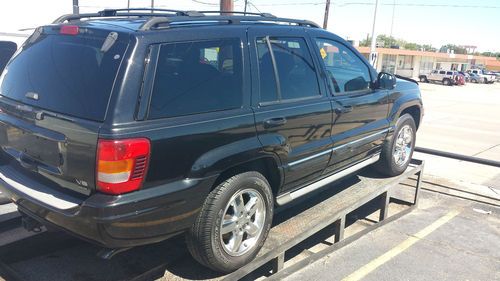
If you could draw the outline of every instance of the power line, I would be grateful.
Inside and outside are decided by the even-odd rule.
[[[422,4],[416,3],[383,3],[380,5],[389,6],[396,6],[419,7],[438,7],[461,8],[472,8],[499,9],[500,6],[480,5],[470,5],[448,4],[428,4],[420,3]],[[303,2],[281,3],[268,3],[258,4],[261,6],[280,6],[303,5],[324,5],[324,1],[320,2]],[[375,4],[371,2],[331,2],[332,5],[343,7],[341,6],[358,5],[368,5],[372,6]]]

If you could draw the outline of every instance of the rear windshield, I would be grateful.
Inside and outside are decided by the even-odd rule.
[[[38,37],[32,36],[22,48],[21,52],[16,54],[7,66],[0,79],[0,95],[27,104],[47,110],[82,118],[100,121],[104,119],[113,84],[127,44],[119,39],[107,50],[102,50],[103,44],[106,40],[108,32],[96,36],[96,31],[89,35],[76,35],[42,34]]]

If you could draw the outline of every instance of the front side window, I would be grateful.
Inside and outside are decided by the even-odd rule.
[[[440,71],[439,74],[445,74],[447,72],[443,71]]]
[[[345,46],[335,41],[324,39],[316,39],[317,46],[331,83],[336,93],[349,93],[369,90],[371,80],[368,67],[350,50]]]
[[[208,112],[232,109],[242,106],[242,62],[241,45],[239,39],[222,39],[220,40],[174,43],[162,45],[160,51],[154,83],[149,114],[149,119],[153,119],[187,115]]]
[[[303,38],[269,37],[257,38],[256,42],[259,67],[260,93],[262,102],[298,99],[319,96],[320,92],[316,72],[311,55],[304,39]],[[276,64],[277,65],[273,65],[273,57]],[[269,46],[270,44],[272,53],[270,51]]]

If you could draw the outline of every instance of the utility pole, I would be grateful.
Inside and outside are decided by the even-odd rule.
[[[220,9],[221,11],[230,12],[234,11],[234,5],[233,0],[221,0],[220,3]],[[226,14],[227,15],[230,13]]]
[[[330,0],[327,0],[326,2],[324,18],[323,28],[326,29],[327,29],[328,21],[329,12],[330,6]]]
[[[244,11],[246,14],[247,10],[248,0],[245,0],[244,3]]]
[[[376,0],[375,3],[374,14],[373,18],[372,35],[371,41],[370,58],[370,62],[375,69],[376,69],[377,59],[376,44],[376,40],[377,40],[375,31],[376,29],[376,19],[378,7],[378,1],[380,0]]]
[[[154,9],[154,0],[151,0],[151,9]]]
[[[392,39],[393,35],[393,31],[394,19],[395,14],[396,0],[393,0],[393,5],[392,16],[390,32],[390,38],[391,46],[389,47],[392,47],[393,43],[395,43]]]
[[[73,0],[73,14],[79,14],[79,0]]]

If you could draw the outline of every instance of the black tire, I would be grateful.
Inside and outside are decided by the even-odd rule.
[[[381,152],[379,161],[374,165],[375,169],[379,172],[387,176],[395,176],[399,175],[405,171],[409,164],[413,154],[415,144],[416,136],[416,127],[415,122],[412,116],[408,114],[404,114],[398,119],[396,127],[393,136],[386,140],[384,144]],[[395,149],[395,145],[397,137],[402,128],[406,126],[407,125],[411,128],[412,132],[411,148],[408,159],[403,165],[397,165],[393,157],[393,153]]]
[[[442,83],[444,84],[442,85],[451,86],[452,85],[451,80],[446,78],[444,79],[443,79]]]
[[[250,171],[233,176],[219,184],[208,196],[195,222],[187,233],[186,237],[188,249],[193,257],[202,264],[216,271],[225,273],[234,271],[253,260],[262,246],[269,232],[271,226],[273,215],[273,205],[274,199],[269,183],[261,173]],[[221,225],[226,207],[235,194],[243,190],[249,189],[254,190],[261,195],[265,204],[265,217],[261,232],[253,247],[243,254],[238,256],[230,255],[225,249],[221,240]]]
[[[428,81],[426,77],[427,76],[420,76],[420,82],[426,82],[427,84]]]
[[[484,84],[488,84],[488,82],[487,78],[484,78]]]

